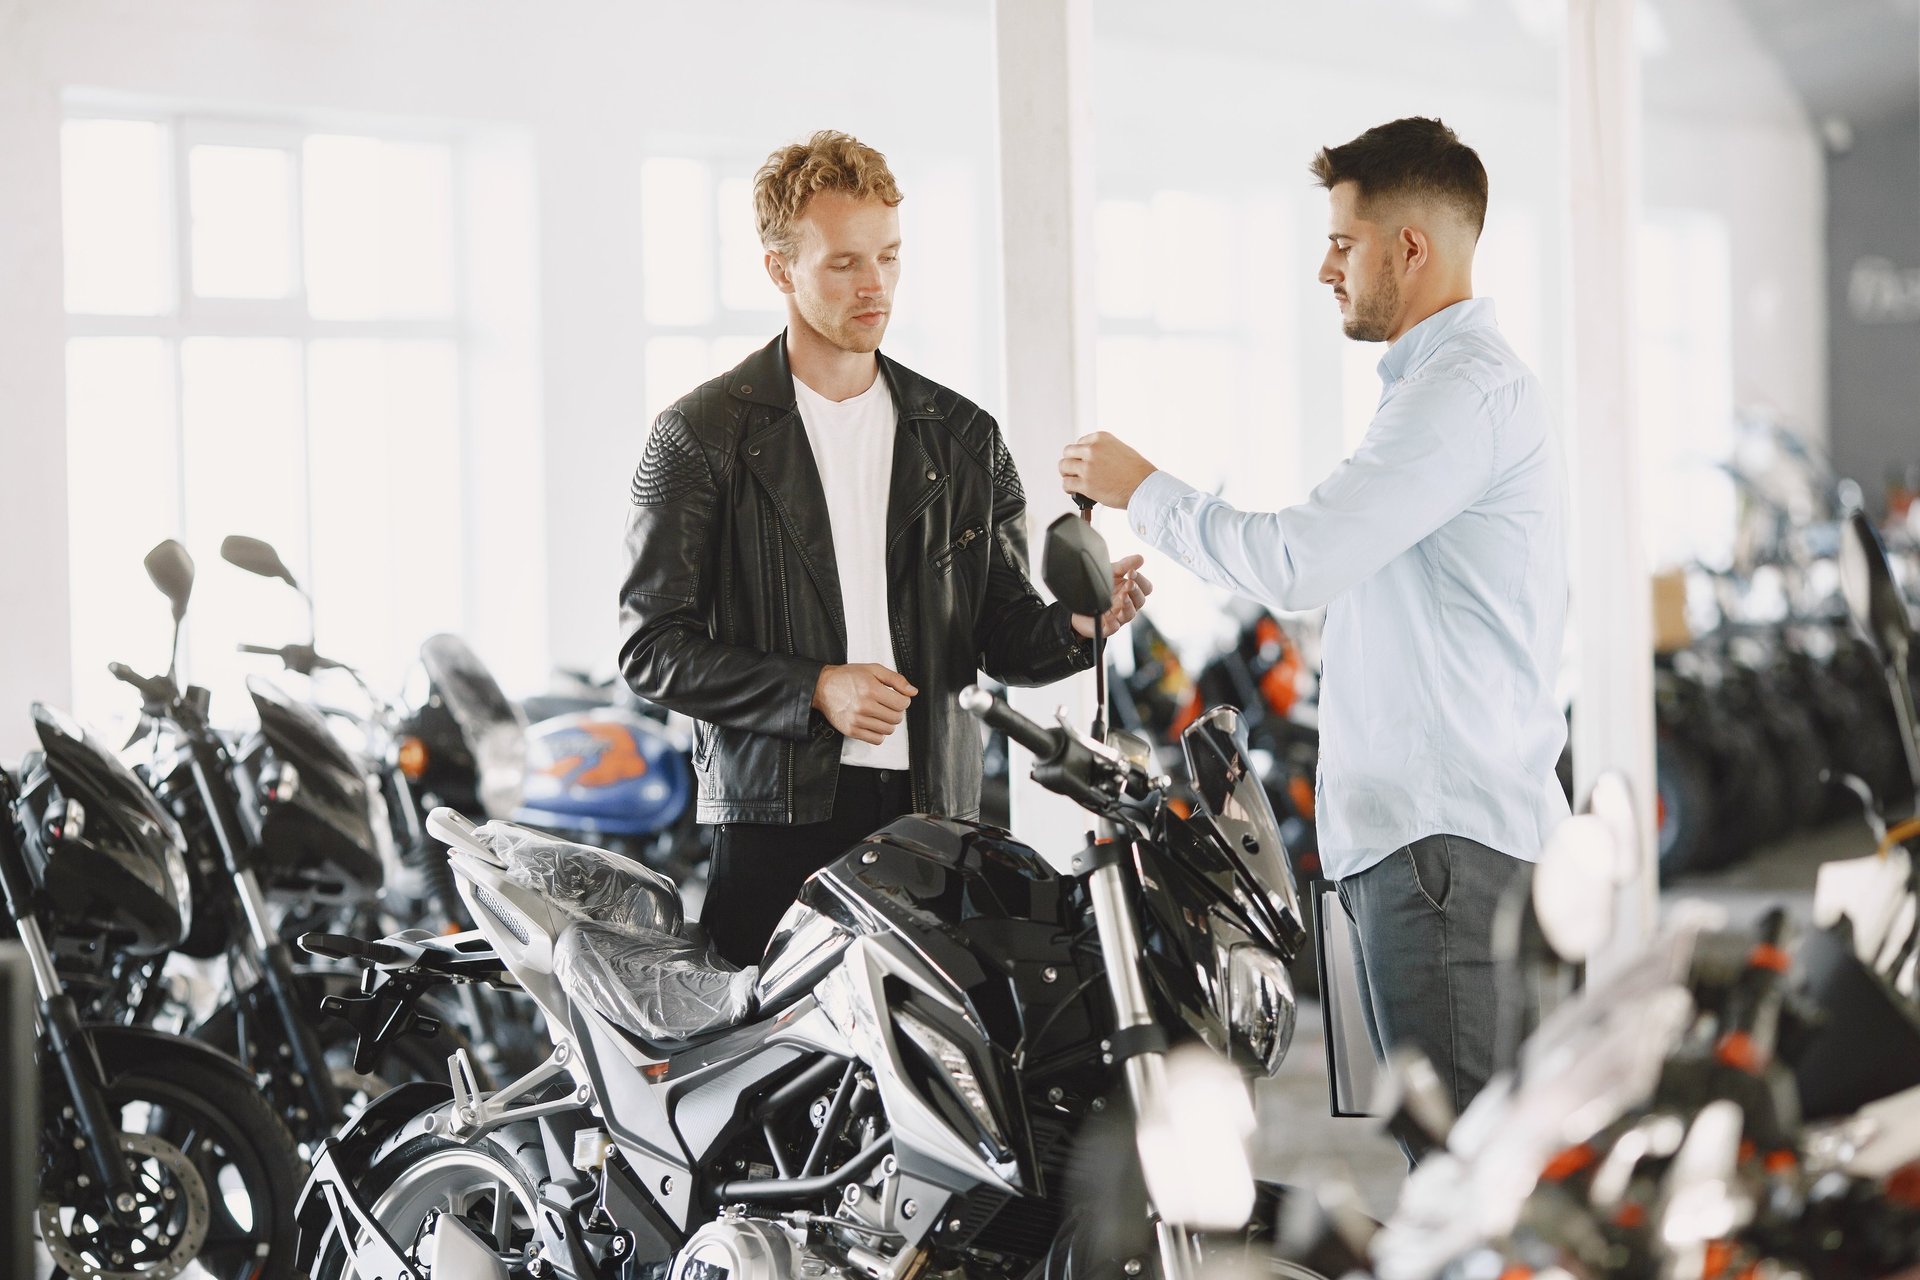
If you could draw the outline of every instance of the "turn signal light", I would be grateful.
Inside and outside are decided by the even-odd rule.
[[[417,781],[425,774],[429,760],[429,754],[425,743],[417,737],[408,736],[401,739],[398,746],[397,763],[401,771],[409,780]]]

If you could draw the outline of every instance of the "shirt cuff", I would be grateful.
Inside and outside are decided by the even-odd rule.
[[[1197,490],[1165,470],[1156,470],[1137,486],[1127,506],[1127,520],[1134,533],[1164,552],[1172,540],[1170,522],[1175,504]]]

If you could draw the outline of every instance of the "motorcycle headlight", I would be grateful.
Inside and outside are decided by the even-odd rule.
[[[903,1008],[897,1008],[892,1012],[896,1026],[941,1069],[954,1091],[983,1130],[1003,1152],[1007,1147],[1007,1140],[970,1062],[960,1047],[930,1024]]]
[[[1253,944],[1241,944],[1230,950],[1228,968],[1228,1023],[1236,1055],[1271,1077],[1277,1072],[1290,1046],[1296,1023],[1296,998],[1289,971],[1279,955]]]

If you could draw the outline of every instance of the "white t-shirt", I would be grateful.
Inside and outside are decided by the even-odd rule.
[[[877,376],[868,391],[841,402],[830,401],[794,377],[796,401],[824,489],[846,622],[848,664],[875,663],[898,670],[889,628],[886,558],[886,532],[896,428],[895,408],[884,376]],[[908,731],[904,721],[877,747],[850,737],[843,740],[841,763],[871,768],[909,769]]]

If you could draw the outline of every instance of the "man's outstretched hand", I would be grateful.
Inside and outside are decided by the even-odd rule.
[[[1082,495],[1108,506],[1124,509],[1140,484],[1158,468],[1132,448],[1107,432],[1093,432],[1064,448],[1058,467],[1066,492]]]
[[[1150,581],[1140,571],[1145,559],[1137,553],[1112,563],[1113,587],[1112,606],[1100,619],[1102,636],[1110,636],[1137,616],[1152,588]],[[1094,619],[1087,615],[1072,616],[1072,626],[1080,636],[1091,639],[1094,635]]]
[[[819,675],[812,701],[813,708],[819,710],[842,735],[877,746],[901,724],[911,700],[919,692],[905,677],[880,664],[827,665]]]

